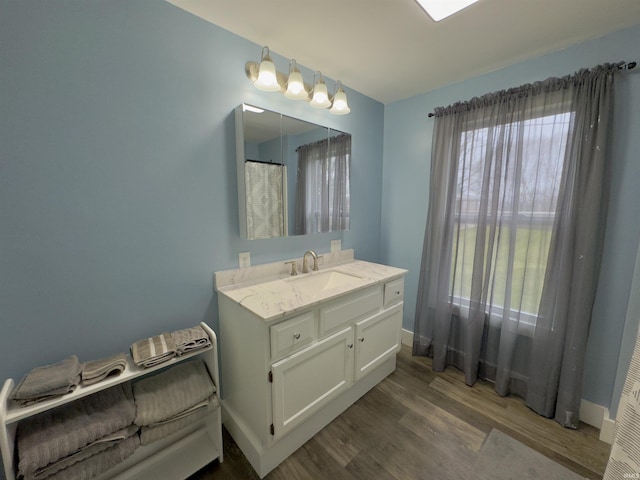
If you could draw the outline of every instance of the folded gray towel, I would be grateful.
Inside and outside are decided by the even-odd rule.
[[[171,336],[167,331],[159,335],[138,341],[131,345],[131,351],[134,363],[138,366],[147,368],[167,361],[175,356],[176,352],[175,344]]]
[[[177,355],[181,355],[188,351],[205,348],[211,345],[211,342],[208,335],[202,327],[203,326],[195,326],[190,328],[175,331],[170,333],[172,338],[173,338],[176,348]]]
[[[165,438],[170,435],[205,417],[209,413],[208,404],[203,404],[191,410],[187,414],[178,416],[170,420],[157,424],[141,427],[140,434],[141,445],[147,445]]]
[[[86,362],[83,364],[82,371],[82,382],[86,385],[90,385],[98,382],[109,376],[113,376],[118,375],[126,369],[127,363],[126,355],[124,353],[120,353],[104,359]]]
[[[70,466],[50,476],[46,477],[47,480],[88,480],[92,479],[114,467],[131,456],[140,445],[139,435],[136,434],[100,452]]]
[[[140,426],[147,426],[170,418],[196,405],[212,396],[215,391],[215,387],[208,373],[206,366],[203,361],[199,360],[183,362],[156,375],[144,378],[133,384],[133,391],[136,404],[136,414],[134,423]]]
[[[31,475],[37,470],[76,452],[83,447],[97,440],[132,424],[136,413],[130,383],[124,383],[82,398],[59,407],[28,418],[18,423],[16,435],[16,444],[18,455],[18,472],[23,475]]]
[[[38,367],[26,374],[14,390],[12,397],[17,402],[22,405],[27,405],[39,402],[73,392],[80,382],[81,365],[76,355],[72,355],[64,360],[54,364]]]
[[[50,464],[43,468],[37,470],[32,476],[28,475],[24,477],[24,480],[42,480],[53,475],[58,472],[99,453],[138,433],[138,427],[134,425],[130,426],[103,437],[62,459]]]

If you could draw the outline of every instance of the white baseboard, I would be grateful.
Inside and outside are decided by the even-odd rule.
[[[596,404],[582,399],[580,407],[580,420],[585,423],[600,429],[602,425],[603,420],[605,413],[605,407]]]
[[[580,420],[585,423],[599,429],[600,431],[599,439],[607,443],[611,444],[613,440],[613,428],[615,424],[615,420],[609,418],[609,410],[603,406],[593,403],[583,399],[581,402],[580,411]]]
[[[405,329],[402,329],[401,334],[401,343],[409,346],[413,346],[413,332]]]
[[[602,425],[600,429],[600,434],[599,438],[600,440],[609,444],[612,444],[614,439],[614,435],[615,419],[609,418],[609,413],[608,409],[605,409],[606,412],[603,419]]]
[[[583,399],[581,402],[580,413],[580,420],[585,423],[600,429],[600,434],[599,439],[607,443],[611,444],[613,440],[613,435],[615,420],[609,418],[609,412],[607,408],[588,401]],[[401,337],[401,343],[413,347],[413,332],[402,328]]]

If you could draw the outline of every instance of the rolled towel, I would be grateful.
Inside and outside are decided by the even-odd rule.
[[[28,405],[73,392],[80,382],[82,367],[76,355],[72,355],[64,360],[54,364],[38,367],[34,369],[24,376],[13,392],[13,399],[21,405]]]
[[[173,338],[176,348],[177,355],[181,355],[189,351],[199,349],[205,348],[211,345],[211,342],[209,337],[205,330],[200,326],[196,326],[189,328],[175,331],[170,333],[172,338]]]
[[[86,385],[90,385],[98,382],[109,376],[119,375],[121,373],[126,369],[127,363],[126,355],[124,353],[120,353],[104,359],[86,362],[83,364],[82,371],[82,382]]]
[[[59,407],[28,418],[19,422],[16,433],[16,444],[18,455],[18,470],[21,475],[31,475],[37,470],[76,452],[95,441],[132,424],[135,417],[136,409],[133,399],[130,383],[124,383],[82,398]]]
[[[169,332],[165,332],[159,335],[138,341],[131,345],[131,351],[134,363],[138,366],[147,368],[167,361],[175,356],[176,352],[175,344]]]
[[[163,421],[189,409],[212,396],[215,391],[215,387],[208,373],[206,366],[202,360],[195,360],[181,363],[156,375],[148,377],[134,383],[133,390],[136,406],[136,414],[134,423],[140,426],[146,426]]]

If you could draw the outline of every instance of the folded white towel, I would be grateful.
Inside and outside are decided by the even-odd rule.
[[[87,445],[132,424],[136,413],[130,383],[124,383],[96,393],[59,407],[28,418],[18,423],[16,438],[19,473],[26,476],[32,474],[37,470],[76,452]]]
[[[140,445],[139,435],[135,434],[128,438],[119,442],[112,446],[73,465],[50,476],[46,477],[46,480],[89,480],[98,476],[119,464],[131,456]]]
[[[153,425],[141,427],[140,432],[141,445],[148,445],[156,441],[163,439],[172,434],[192,424],[205,417],[209,413],[208,400],[190,410],[168,420]]]
[[[182,362],[156,375],[144,378],[134,383],[133,390],[136,406],[136,414],[134,423],[141,426],[146,426],[157,423],[175,416],[206,400],[214,394],[215,387],[202,360]]]
[[[138,433],[138,426],[132,425],[101,438],[66,457],[48,465],[36,471],[32,476],[28,475],[24,477],[24,480],[42,480],[48,478],[56,473],[110,448],[130,437]]]
[[[131,352],[134,363],[138,366],[148,368],[167,361],[174,357],[176,353],[175,344],[171,336],[167,331],[159,335],[138,341],[131,345]]]
[[[177,355],[181,355],[189,351],[205,348],[211,345],[211,342],[207,333],[201,326],[195,326],[190,328],[175,331],[171,332],[171,336],[175,343]]]
[[[120,353],[104,359],[85,362],[82,368],[82,383],[86,385],[90,385],[98,382],[110,376],[120,375],[126,368],[127,364],[127,360],[124,353]]]
[[[64,360],[54,364],[38,367],[29,372],[21,381],[14,390],[12,398],[22,405],[28,405],[73,392],[80,382],[80,376],[82,367],[76,355],[72,355]]]

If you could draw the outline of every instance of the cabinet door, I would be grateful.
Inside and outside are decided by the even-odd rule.
[[[278,439],[293,429],[351,386],[353,379],[353,329],[349,327],[272,365],[273,382],[272,389],[274,438]]]
[[[356,323],[355,354],[355,380],[359,379],[371,371],[400,350],[402,317],[402,304],[398,304],[392,308],[381,312],[373,316]]]

